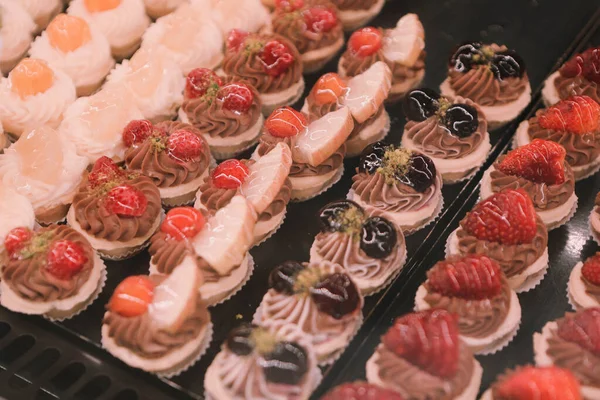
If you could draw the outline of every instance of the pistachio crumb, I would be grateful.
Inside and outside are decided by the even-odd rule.
[[[269,354],[273,352],[277,343],[276,337],[263,328],[259,327],[253,330],[251,335],[251,339],[254,344],[255,348],[260,355],[265,355]]]

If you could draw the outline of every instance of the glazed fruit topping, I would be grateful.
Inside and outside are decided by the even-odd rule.
[[[582,400],[580,384],[572,373],[568,370],[554,366],[542,367],[525,366],[505,377],[493,387],[493,400],[553,400],[557,399],[566,400]]]
[[[192,207],[177,207],[168,211],[165,218],[160,227],[161,231],[165,233],[172,239],[180,241],[195,237],[203,228],[206,222],[204,217],[200,211]]]
[[[222,189],[236,189],[240,187],[248,176],[250,172],[249,168],[241,161],[236,159],[231,159],[225,161],[218,165],[212,173],[212,181],[215,186]]]
[[[582,53],[578,54],[565,63],[560,69],[560,74],[565,77],[570,78],[581,76],[590,81],[600,84],[600,47],[590,48]]]
[[[498,164],[496,168],[503,173],[508,175],[521,177],[533,182],[540,183],[545,183],[549,185],[562,184],[565,180],[565,175],[564,171],[566,151],[561,145],[555,142],[538,139],[536,139],[524,146],[518,148],[508,153],[504,159]]]
[[[600,253],[596,253],[596,254],[588,258],[584,263],[581,271],[583,276],[586,281],[594,285],[600,286]]]
[[[17,227],[8,232],[5,238],[4,242],[4,246],[9,256],[13,257],[18,252],[27,245],[28,242],[30,241],[34,234],[32,230],[26,227]]]
[[[341,273],[334,273],[323,278],[315,285],[314,285],[310,291],[311,296],[318,310],[331,316],[336,319],[340,319],[346,315],[350,314],[358,308],[360,303],[360,296],[357,288],[348,275]]]
[[[276,109],[272,113],[267,119],[265,123],[265,131],[272,136],[282,138],[295,136],[300,133],[306,130],[308,123],[306,116],[303,113],[299,112],[288,106],[284,106]]]
[[[253,332],[258,326],[248,323],[244,323],[237,327],[232,330],[229,334],[225,342],[228,349],[235,354],[241,356],[245,356],[251,354],[254,349]]]
[[[65,53],[71,52],[79,48],[83,45],[89,42],[92,38],[89,26],[85,20],[76,16],[64,14],[58,14],[46,28],[46,32],[49,42],[52,47],[56,48]]]
[[[502,287],[502,273],[497,263],[486,256],[480,255],[469,255],[465,256],[453,256],[446,259],[435,264],[433,268],[427,272],[427,284],[429,289],[434,292],[439,293],[445,296],[457,297],[469,300],[479,300],[492,298],[500,294]]]
[[[9,74],[11,91],[17,94],[22,99],[41,93],[45,92],[53,85],[54,79],[54,73],[45,61],[28,58],[24,58],[19,63]]]
[[[263,369],[266,378],[269,382],[281,384],[295,385],[301,382],[308,370],[308,356],[306,352],[302,347],[295,343],[282,341],[275,344],[274,349],[263,357],[259,362]]]
[[[369,174],[373,174],[377,172],[377,170],[383,166],[383,162],[384,156],[386,151],[390,146],[382,142],[375,142],[363,150],[358,168],[360,172]]]
[[[402,396],[395,391],[387,389],[365,382],[355,382],[351,383],[345,383],[334,388],[325,395],[321,400],[403,400]]]
[[[105,210],[110,213],[125,217],[139,217],[143,215],[146,210],[148,201],[143,192],[134,187],[127,184],[123,184],[113,188],[107,193],[103,203]]]
[[[510,50],[495,52],[491,47],[478,42],[461,44],[455,51],[450,59],[450,67],[460,72],[464,73],[470,70],[475,66],[480,65],[487,65],[498,80],[503,80],[509,78],[522,78],[525,72],[525,64],[521,57],[514,51]]]
[[[513,50],[507,50],[498,52],[492,57],[490,68],[498,80],[502,80],[513,77],[517,78],[522,77],[525,69],[523,59]]]
[[[222,105],[223,109],[239,114],[247,113],[254,101],[254,96],[252,90],[246,85],[242,83],[230,83],[220,88],[217,93],[217,99]]]
[[[197,68],[189,72],[186,80],[185,93],[185,97],[189,99],[198,98],[207,95],[214,95],[222,84],[222,79],[212,70],[205,68]]]
[[[69,280],[83,269],[83,266],[87,263],[88,259],[83,248],[78,243],[68,240],[60,240],[52,243],[49,248],[46,263],[46,268],[49,273],[59,279],[64,280]]]
[[[200,161],[203,150],[203,142],[196,134],[184,129],[179,129],[170,135],[167,140],[167,146],[168,154],[171,158],[180,163],[191,162],[196,162]]]
[[[471,136],[477,129],[479,125],[478,116],[478,112],[473,106],[465,104],[451,104],[444,110],[444,106],[440,110],[440,118],[443,122],[450,133],[458,137],[463,138]]]
[[[538,113],[537,117],[540,125],[542,128],[568,132],[576,134],[584,134],[590,132],[597,132],[600,125],[600,105],[591,98],[587,96],[572,96]]]
[[[383,35],[379,29],[372,27],[365,27],[354,32],[350,37],[348,43],[348,47],[352,53],[354,55],[358,57],[366,57],[374,54],[382,48],[383,40]]]
[[[278,40],[274,39],[266,43],[258,56],[262,62],[263,69],[268,75],[276,77],[286,72],[295,61],[295,59],[291,49],[285,44]]]
[[[232,29],[229,33],[226,40],[226,45],[227,49],[236,51],[240,50],[242,46],[249,34],[248,32],[237,29]]]
[[[294,261],[286,261],[273,269],[269,275],[269,287],[280,293],[290,295],[295,294],[295,284],[297,276],[305,267],[301,263]]]
[[[360,248],[370,257],[378,259],[382,259],[390,255],[397,244],[397,233],[393,224],[385,218],[379,217],[370,217],[363,223],[362,228],[360,242]]]
[[[148,137],[152,136],[154,132],[154,128],[151,122],[147,120],[132,120],[127,124],[123,130],[122,135],[123,140],[124,144],[128,147],[144,142]]]
[[[321,105],[335,103],[339,103],[340,97],[344,96],[348,90],[348,86],[337,73],[327,73],[320,77],[313,88],[314,100],[316,104]]]
[[[155,286],[151,279],[146,276],[131,276],[124,279],[116,288],[108,304],[108,309],[113,312],[125,317],[135,317],[144,314],[147,310],[153,299]]]
[[[88,11],[92,13],[99,12],[108,11],[116,8],[120,5],[122,0],[84,0],[84,3]]]
[[[88,182],[92,187],[96,187],[113,181],[118,180],[124,176],[124,171],[111,159],[105,156],[103,156],[97,160],[94,165],[91,172],[88,175]]]
[[[382,343],[390,350],[400,357],[417,366],[429,373],[442,378],[450,378],[457,372],[459,356],[459,337],[457,320],[455,315],[441,309],[435,309],[408,314],[396,319],[393,325],[382,338]]]
[[[320,210],[319,215],[319,219],[322,231],[357,233],[359,233],[365,219],[364,210],[355,202],[348,200],[340,200],[329,203]]]
[[[427,119],[435,115],[438,111],[439,105],[440,94],[432,89],[424,88],[416,89],[409,92],[403,101],[403,110],[406,117],[410,120],[419,122]]]
[[[598,356],[600,355],[600,308],[595,307],[584,309],[573,314],[567,314],[563,319],[558,321],[558,335],[563,339],[567,341],[576,343],[583,348]]]
[[[536,213],[532,201],[523,189],[506,189],[489,197],[476,205],[461,223],[463,229],[480,240],[495,242],[507,245],[515,245],[529,243],[534,239],[537,230],[536,223]]]
[[[321,5],[317,5],[307,9],[302,12],[305,23],[308,30],[315,33],[329,32],[338,25],[338,19],[335,11],[330,8]]]

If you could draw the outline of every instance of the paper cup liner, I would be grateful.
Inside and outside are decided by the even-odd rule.
[[[452,254],[450,250],[450,243],[452,239],[455,235],[457,231],[460,228],[457,228],[457,229],[451,232],[446,241],[445,248],[445,258],[447,258],[451,256]]]
[[[207,326],[204,336],[203,340],[195,355],[188,359],[190,361],[185,361],[178,366],[176,366],[172,369],[165,371],[156,373],[157,376],[164,378],[171,378],[178,375],[182,373],[199,361],[201,357],[205,354],[210,345],[212,341],[213,335],[213,324],[211,321]]]
[[[225,152],[221,152],[217,151],[214,147],[211,147],[211,153],[215,160],[224,160],[228,159],[233,158],[254,146],[257,144],[260,136],[260,133],[257,137],[252,140],[246,145],[241,146],[241,147],[234,151]]]
[[[289,201],[292,202],[303,202],[318,196],[328,190],[333,186],[340,180],[343,175],[344,171],[344,165],[342,164],[338,171],[330,181],[319,191],[314,194],[305,197],[293,198]]]
[[[482,165],[480,165],[476,167],[470,172],[464,176],[457,179],[445,179],[442,174],[443,184],[446,185],[450,185],[462,182],[467,180],[471,178],[480,170],[481,166]]]
[[[600,160],[595,160],[595,161],[597,164],[589,171],[584,175],[575,179],[576,182],[578,182],[587,178],[597,173],[600,169]]]
[[[544,278],[547,273],[549,265],[547,263],[546,266],[535,274],[527,277],[524,283],[520,287],[515,289],[515,292],[519,294],[527,292],[533,289],[539,285]]]
[[[241,290],[241,289],[247,282],[250,278],[253,273],[255,265],[252,255],[249,253],[247,253],[248,261],[248,270],[246,275],[242,281],[235,287],[232,290],[227,296],[220,300],[207,306],[212,307],[221,304],[228,300]]]
[[[510,344],[510,342],[514,339],[518,332],[521,324],[521,319],[516,327],[492,346],[491,348],[486,348],[473,353],[476,355],[484,356],[486,355],[490,355],[494,354],[503,349]]]
[[[568,284],[567,286],[566,295],[567,300],[573,311],[576,311],[580,309],[581,308],[577,306],[575,301],[570,293]]]
[[[588,218],[588,222],[590,233],[594,241],[599,245],[600,245],[600,237],[595,231],[593,227],[592,220],[592,216],[595,211],[596,207],[594,207]]]
[[[407,258],[408,254],[408,250],[405,243],[404,245],[405,247],[404,255],[399,263],[399,267],[385,280],[383,284],[368,293],[363,293],[361,290],[361,294],[365,297],[374,295],[380,292],[389,286],[399,275],[403,269],[405,265]]]
[[[276,227],[269,232],[268,232],[266,236],[265,236],[252,246],[256,247],[260,245],[266,241],[274,235],[280,228],[283,224],[287,215],[287,209],[285,209],[282,217],[280,221]]]
[[[556,229],[562,226],[571,220],[578,208],[578,200],[577,198],[575,203],[569,212],[569,214],[564,218],[560,221],[556,223],[556,225],[550,227],[546,224],[548,231],[550,231]]]
[[[354,153],[349,153],[348,148],[348,143],[352,141],[350,139],[346,141],[347,146],[347,150],[346,154],[344,158],[347,159],[353,158],[360,157],[365,148],[371,144],[376,142],[384,140],[388,135],[391,128],[391,119],[388,113],[387,120],[383,128],[374,135],[370,139],[364,146],[360,152]],[[384,110],[385,114],[388,112]]]
[[[345,346],[337,350],[333,353],[328,356],[325,360],[321,361],[317,360],[318,366],[323,367],[331,365],[337,361],[347,348],[349,344],[354,338],[358,332],[364,321],[364,317],[361,309],[360,317],[356,324],[354,331],[348,338]]]
[[[407,236],[416,232],[426,227],[432,223],[438,218],[440,214],[443,209],[444,203],[444,198],[440,192],[440,200],[432,216],[425,220],[415,227],[404,230],[403,228],[403,235]]]
[[[517,149],[519,147],[516,134],[515,134],[511,142],[511,149]]]

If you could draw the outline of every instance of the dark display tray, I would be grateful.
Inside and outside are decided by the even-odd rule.
[[[0,308],[0,396],[10,399],[49,398],[114,399],[135,399],[202,398],[204,372],[218,351],[228,331],[242,321],[249,321],[267,289],[267,277],[272,267],[287,259],[308,260],[310,246],[318,230],[316,213],[325,203],[346,196],[357,163],[355,159],[344,162],[346,170],[343,179],[327,192],[308,202],[290,204],[285,223],[272,238],[251,251],[256,263],[254,274],[244,288],[226,303],[210,309],[215,329],[212,345],[201,361],[177,377],[167,380],[128,367],[105,352],[99,345],[101,324],[104,308],[114,288],[127,275],[147,273],[149,261],[147,252],[125,262],[108,262],[108,282],[100,298],[82,314],[62,323],[52,323],[37,317],[25,317]],[[595,34],[594,44],[600,44],[598,2],[594,0],[572,0],[568,2],[553,0],[514,0],[499,2],[472,0],[430,0],[410,3],[390,0],[373,24],[391,28],[404,13],[416,12],[425,26],[427,55],[425,85],[436,89],[445,77],[448,54],[456,44],[468,40],[503,43],[517,50],[526,61],[529,75],[537,101],[540,86],[547,75],[576,49],[586,45],[591,39],[585,34]],[[324,371],[324,379],[315,397],[337,383],[364,377],[364,364],[379,341],[379,337],[395,317],[411,310],[414,294],[427,269],[442,257],[446,238],[477,199],[478,172],[472,179],[443,188],[445,207],[438,221],[407,238],[408,260],[404,270],[388,289],[367,298],[364,307],[365,323],[338,362]],[[567,225],[550,233],[551,269],[540,287],[520,297],[524,310],[521,331],[510,347],[494,356],[480,358],[485,371],[483,388],[504,368],[531,361],[531,335],[548,320],[562,315],[568,307],[565,296],[566,280],[570,269],[577,261],[593,252],[596,246],[588,239],[587,217],[600,181],[600,177],[595,176],[577,184],[580,206],[575,218]],[[486,166],[503,152],[519,120],[491,134],[493,149]],[[404,122],[401,106],[397,104],[387,107],[392,119],[392,129],[386,141],[399,144]],[[336,70],[336,60],[319,73],[306,76],[307,92],[322,73]]]

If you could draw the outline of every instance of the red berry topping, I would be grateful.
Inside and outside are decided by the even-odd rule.
[[[549,185],[562,184],[565,180],[564,170],[566,151],[560,144],[550,141],[536,139],[524,146],[518,148],[508,153],[506,157],[498,164],[497,169],[507,175],[518,176],[537,183],[545,183]]]
[[[134,317],[144,314],[151,303],[154,295],[154,283],[146,276],[130,276],[123,280],[116,288],[108,304],[109,310],[125,317]]]
[[[295,11],[301,9],[304,5],[304,1],[302,0],[275,0],[275,6],[277,10],[282,11],[288,12]]]
[[[359,57],[366,57],[375,53],[381,49],[383,40],[382,33],[378,29],[371,27],[365,27],[354,32],[350,37],[348,43],[349,48],[353,54]]]
[[[596,131],[600,125],[600,105],[591,98],[587,96],[572,96],[538,113],[538,122],[542,128],[568,132],[576,134],[582,134]]]
[[[242,185],[250,172],[248,167],[240,161],[236,159],[231,159],[225,161],[218,165],[212,173],[212,181],[215,186],[222,189],[236,189]]]
[[[217,89],[222,83],[222,79],[212,70],[205,68],[197,68],[189,72],[186,80],[185,93],[185,97],[189,99],[203,96],[212,88]]]
[[[47,256],[46,268],[48,272],[57,278],[64,280],[70,279],[82,270],[83,267],[88,260],[84,250],[78,243],[67,240],[61,240],[51,243]]]
[[[581,400],[580,384],[570,371],[555,366],[545,367],[539,367],[527,366],[521,368],[509,375],[503,378],[500,382],[496,384],[493,390],[493,396],[494,400]]]
[[[133,120],[128,123],[125,127],[122,134],[123,141],[126,146],[129,147],[143,142],[149,137],[153,134],[154,128],[151,122],[147,120]]]
[[[496,262],[485,256],[481,255],[469,255],[465,256],[454,256],[439,262],[427,273],[428,278],[427,283],[430,290],[445,296],[456,297],[471,300],[479,300],[492,298],[496,296],[500,293],[502,286],[501,272],[500,268]]]
[[[356,382],[352,383],[345,383],[334,388],[325,395],[321,400],[403,400],[402,396],[394,391],[377,386],[366,382]]]
[[[313,90],[315,102],[320,105],[335,103],[339,102],[339,98],[345,94],[347,90],[347,85],[338,74],[333,72],[325,74],[319,78],[314,87]]]
[[[259,57],[263,64],[263,67],[266,73],[271,76],[278,76],[286,72],[288,69],[295,61],[292,51],[287,45],[278,40],[274,39],[266,43],[259,55]]]
[[[600,47],[588,49],[582,53],[576,55],[564,64],[560,69],[560,74],[565,77],[570,78],[582,75],[587,80],[600,84]]]
[[[310,8],[309,8],[302,12],[306,26],[309,31],[317,33],[324,32],[328,32],[335,28],[338,23],[337,15],[334,10],[323,6],[315,6]]]
[[[104,201],[104,207],[110,213],[125,217],[139,217],[143,215],[147,207],[148,202],[146,197],[143,192],[127,184],[123,184],[112,188],[107,194]]]
[[[265,129],[267,133],[275,137],[280,137],[282,138],[294,136],[303,131],[307,128],[308,122],[305,115],[303,113],[299,112],[288,106],[284,106],[277,109],[268,117],[265,123]]]
[[[567,341],[576,343],[583,348],[593,353],[598,356],[600,355],[600,308],[596,307],[594,308],[587,308],[572,314],[568,314],[562,319],[558,321],[558,335],[563,339]]]
[[[461,223],[462,227],[469,233],[479,239],[509,245],[528,243],[532,241],[536,233],[536,213],[532,201],[523,189],[506,189],[477,204]]]
[[[435,309],[405,315],[395,320],[394,324],[383,337],[382,341],[385,346],[399,356],[420,367],[431,374],[444,378],[452,377],[458,369],[459,349],[459,337],[457,320],[454,315],[445,310]]]
[[[26,227],[18,227],[11,230],[6,236],[4,242],[4,246],[9,256],[12,256],[26,245],[33,236],[33,231]]]
[[[254,97],[251,89],[246,85],[242,83],[230,83],[220,88],[217,94],[217,99],[221,102],[224,109],[240,114],[248,112],[253,103]]]
[[[182,163],[193,161],[199,161],[203,151],[203,143],[201,139],[193,133],[184,129],[179,129],[170,135],[167,141],[167,147],[169,156],[175,160]]]
[[[584,278],[590,283],[594,285],[600,285],[600,252],[592,256],[587,259],[584,263],[581,271]]]
[[[237,51],[240,49],[245,40],[249,35],[249,33],[245,31],[237,29],[232,29],[229,33],[226,40],[226,45],[227,49]]]
[[[124,175],[124,171],[111,159],[109,157],[103,156],[96,161],[91,171],[88,175],[88,181],[91,186],[94,187],[104,184],[119,178]]]
[[[165,233],[172,238],[179,241],[189,238],[195,237],[202,229],[205,224],[205,219],[200,211],[192,207],[177,207],[168,211],[167,215],[161,225],[161,231]]]

